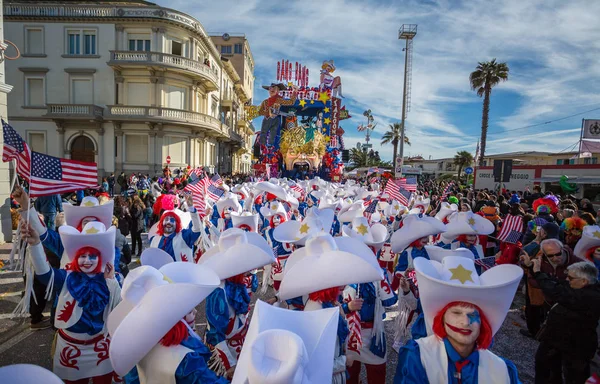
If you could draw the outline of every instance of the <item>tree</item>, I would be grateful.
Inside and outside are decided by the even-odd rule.
[[[473,160],[473,156],[470,152],[466,151],[458,151],[456,155],[454,157],[453,164],[457,166],[458,166],[458,179],[460,182],[461,173],[464,168],[469,166],[472,164]]]
[[[356,148],[352,148],[350,150],[349,157],[350,163],[352,163],[353,167],[357,168],[358,167],[363,167],[367,165],[367,159],[368,157],[367,152]]]
[[[509,69],[506,63],[497,63],[494,58],[491,62],[479,62],[475,70],[470,75],[470,84],[472,89],[476,91],[479,97],[484,97],[483,103],[480,150],[479,159],[479,165],[483,166],[486,144],[488,126],[490,102],[491,89],[499,83],[508,79]]]
[[[389,124],[389,130],[383,134],[381,140],[381,144],[383,145],[391,143],[393,146],[393,153],[392,164],[396,164],[396,159],[398,150],[398,146],[400,142],[402,131],[402,124],[400,123]],[[409,138],[405,134],[404,139],[404,144],[411,145]]]

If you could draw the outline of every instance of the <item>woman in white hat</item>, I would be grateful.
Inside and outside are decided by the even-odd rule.
[[[516,368],[511,362],[498,357],[488,350],[494,335],[501,326],[510,307],[523,272],[520,267],[513,265],[499,265],[488,270],[480,277],[477,273],[472,259],[459,256],[446,256],[441,262],[419,258],[414,262],[425,319],[429,336],[416,340],[412,340],[400,350],[394,384],[407,383],[458,383],[515,384],[520,383]]]
[[[267,288],[269,277],[273,282],[273,288],[278,291],[283,276],[283,272],[288,256],[293,252],[293,244],[281,242],[275,239],[273,235],[275,229],[281,224],[287,221],[287,213],[284,207],[280,202],[275,201],[261,208],[261,213],[265,219],[270,223],[264,233],[264,237],[276,256],[277,260],[272,266],[265,267],[263,279],[263,290]]]
[[[86,382],[92,377],[95,384],[111,384],[113,372],[108,353],[109,341],[106,336],[106,321],[110,312],[116,307],[120,300],[120,286],[114,278],[114,269],[111,263],[114,259],[115,226],[106,230],[104,224],[94,221],[86,224],[81,233],[75,228],[66,225],[58,228],[67,255],[70,261],[70,270],[49,268],[38,233],[30,224],[22,223],[21,230],[29,245],[36,278],[57,292],[57,308],[54,326],[58,329],[53,359],[53,371],[68,384]]]
[[[216,246],[210,248],[200,259],[198,263],[214,270],[221,280],[220,286],[207,298],[206,307],[206,316],[208,324],[206,335],[206,341],[212,351],[210,365],[219,375],[232,374],[242,347],[247,330],[250,299],[249,288],[252,283],[252,270],[271,264],[275,261],[272,250],[264,239],[258,233],[246,232],[237,228],[232,228],[222,233]]]
[[[222,195],[215,205],[216,209],[211,219],[211,223],[216,227],[219,233],[233,227],[233,224],[231,218],[231,212],[241,213],[243,209],[238,199],[237,195],[230,192],[226,192],[226,193]]]
[[[281,300],[309,295],[303,311],[312,311],[339,306],[341,287],[354,282],[361,283],[373,281],[379,281],[383,279],[383,273],[370,249],[363,243],[356,239],[345,237],[333,238],[330,234],[322,233],[309,239],[305,247],[295,251],[288,260],[279,294]],[[334,357],[333,372],[333,383],[337,384],[346,383],[346,369],[345,342],[349,332],[345,318],[340,315],[338,325],[336,349]],[[348,307],[352,310],[359,309],[361,300],[348,302]]]
[[[201,265],[170,261],[158,270],[149,266],[143,266],[132,271],[126,280],[122,292],[123,300],[109,316],[108,329],[111,336],[110,357],[116,373],[123,377],[126,383],[156,384],[161,383],[194,383],[225,384],[228,380],[219,377],[207,367],[211,353],[193,329],[196,312],[195,307],[207,297],[219,284],[219,279],[215,272]]]

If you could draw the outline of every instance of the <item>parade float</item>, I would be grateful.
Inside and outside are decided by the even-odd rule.
[[[303,177],[309,174],[333,181],[339,180],[343,172],[341,153],[344,148],[343,137],[344,131],[340,125],[340,121],[351,117],[341,102],[342,95],[342,85],[340,77],[334,75],[336,68],[332,60],[323,62],[320,73],[320,82],[318,87],[309,87],[309,69],[297,62],[293,63],[286,60],[277,63],[276,83],[262,87],[269,91],[269,97],[258,106],[246,107],[246,112],[250,119],[262,117],[261,131],[256,133],[254,152],[257,162],[254,167],[256,175],[269,177],[282,171],[283,176],[292,178]]]

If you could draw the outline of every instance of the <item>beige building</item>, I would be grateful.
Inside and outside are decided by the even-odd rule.
[[[204,166],[221,173],[250,169],[250,158],[243,155],[250,152],[251,126],[243,124],[243,105],[237,92],[229,93],[228,84],[235,84],[238,76],[215,46],[199,21],[186,14],[143,1],[84,1],[8,1],[4,4],[6,36],[21,48],[24,57],[7,65],[7,76],[13,80],[15,87],[8,104],[12,123],[34,150],[55,156],[97,162],[100,175],[123,171],[156,174],[165,166],[167,157],[171,158],[171,167]]]

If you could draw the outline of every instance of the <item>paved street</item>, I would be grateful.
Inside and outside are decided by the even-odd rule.
[[[52,329],[37,331],[29,330],[29,318],[11,318],[11,313],[19,300],[24,288],[23,280],[20,272],[1,271],[0,276],[0,366],[18,363],[30,363],[40,365],[47,368],[51,368],[50,352],[54,334]],[[519,334],[519,328],[526,326],[520,308],[524,303],[524,298],[520,290],[502,328],[496,336],[492,350],[500,356],[512,360],[517,366],[521,380],[525,383],[533,383],[533,364],[537,342],[526,338]],[[388,309],[385,323],[388,345],[387,381],[391,384],[397,363],[397,353],[391,348],[394,332],[395,318],[398,314],[396,306]],[[204,304],[200,304],[196,321],[198,332],[203,335],[206,326],[206,320],[204,314]],[[0,245],[0,259],[7,260],[10,252],[10,245]],[[267,292],[262,298],[272,297],[272,292]],[[255,294],[253,298],[253,303],[262,296]],[[134,261],[129,268],[135,268],[138,264]],[[48,316],[50,310],[49,305],[46,310]],[[363,377],[365,373],[363,368]]]

